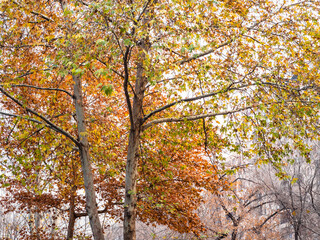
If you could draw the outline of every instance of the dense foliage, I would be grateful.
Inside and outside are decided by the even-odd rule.
[[[199,234],[205,230],[195,211],[203,200],[202,191],[218,194],[229,187],[227,176],[235,170],[223,167],[229,152],[237,152],[257,163],[271,163],[280,178],[287,178],[283,168],[287,161],[283,157],[297,149],[309,162],[310,148],[303,139],[318,139],[319,77],[319,42],[320,34],[318,1],[194,1],[190,0],[100,1],[62,0],[58,1],[10,0],[0,2],[1,23],[0,42],[1,58],[0,62],[1,122],[1,181],[8,194],[3,203],[8,210],[17,207],[21,210],[38,212],[50,208],[61,209],[69,213],[68,238],[72,238],[75,219],[88,215],[95,240],[105,238],[98,214],[105,213],[112,217],[124,220],[124,239],[135,239],[135,224],[137,217],[142,221],[167,225],[177,231]]]

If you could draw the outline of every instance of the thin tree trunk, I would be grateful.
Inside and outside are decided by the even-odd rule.
[[[32,213],[33,212],[29,211],[28,216],[28,221],[29,231],[30,235],[33,235],[33,218]]]
[[[231,240],[236,240],[237,234],[237,229],[234,229],[232,233],[232,235]],[[236,227],[237,227],[237,226],[236,225]]]
[[[70,204],[69,219],[67,231],[67,240],[71,240],[73,239],[74,231],[75,219],[76,221],[75,212],[75,193],[76,187],[74,187],[71,189]]]
[[[79,75],[73,75],[74,85],[74,91],[76,114],[78,127],[79,145],[79,150],[81,162],[82,171],[84,182],[86,201],[86,210],[88,214],[91,228],[93,233],[94,240],[104,240],[103,230],[102,229],[98,214],[96,199],[92,170],[90,162],[89,146],[88,142],[83,105],[82,92],[81,80]]]
[[[51,222],[51,239],[53,240],[55,239],[56,223],[57,216],[56,209],[52,209]]]
[[[295,240],[300,240],[300,229],[299,231],[300,227],[300,223],[299,222],[295,224],[297,225],[294,226],[294,230]]]
[[[131,127],[129,137],[126,171],[125,188],[124,220],[124,240],[136,240],[136,216],[137,194],[136,190],[137,170],[139,155],[139,148],[140,136],[142,129],[142,123],[143,116],[142,111],[144,94],[147,81],[146,77],[144,75],[144,71],[143,64],[146,56],[144,50],[146,50],[145,45],[145,41],[141,45],[137,66],[137,71],[135,87],[135,93],[132,106]]]
[[[36,208],[36,213],[35,211],[34,216],[35,222],[34,220],[35,226],[35,231],[37,232],[35,232],[37,240],[40,240],[39,229],[40,231],[40,214],[37,207]]]

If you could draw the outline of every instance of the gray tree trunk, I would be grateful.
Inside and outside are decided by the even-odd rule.
[[[40,212],[39,214],[38,208],[35,209],[37,210],[34,214],[34,217],[35,231],[36,236],[37,240],[40,240],[39,229],[40,231]]]
[[[133,101],[132,110],[132,119],[128,145],[127,162],[126,168],[125,191],[124,216],[124,240],[136,240],[136,229],[135,225],[136,219],[137,192],[136,191],[137,169],[139,154],[139,148],[140,136],[142,129],[142,123],[143,115],[142,111],[143,105],[143,101],[147,80],[144,75],[144,71],[143,64],[146,56],[144,50],[146,50],[144,41],[141,45],[137,66],[137,70],[135,88],[135,93]]]
[[[96,200],[95,190],[93,180],[93,176],[90,161],[89,147],[86,129],[83,102],[82,95],[82,91],[81,80],[79,75],[73,75],[74,85],[74,91],[76,115],[78,123],[78,127],[79,145],[79,151],[81,162],[82,171],[84,182],[86,201],[86,210],[88,214],[93,236],[95,240],[104,240],[103,230],[99,219]]]

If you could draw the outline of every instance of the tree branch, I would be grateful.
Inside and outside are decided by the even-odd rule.
[[[71,97],[72,98],[74,98],[74,96],[69,92],[63,89],[56,88],[52,88],[40,87],[31,85],[23,84],[13,84],[8,86],[13,87],[27,87],[36,89],[41,90],[57,91],[60,91],[65,93]],[[0,85],[0,86],[4,86],[5,85]]]
[[[163,118],[155,120],[149,122],[143,126],[143,131],[148,128],[152,126],[160,123],[169,122],[175,122],[192,121],[201,119],[206,118],[218,116],[222,116],[235,113],[254,108],[261,105],[268,106],[266,105],[277,104],[283,104],[284,102],[284,101],[279,101],[275,102],[269,102],[261,104],[257,103],[253,103],[251,106],[240,108],[233,110],[226,111],[215,113],[211,113],[194,115],[186,116],[175,118]],[[297,101],[293,100],[289,101],[285,101],[285,102],[286,103],[303,102],[301,100]]]
[[[36,120],[33,122],[36,122],[40,124],[43,124],[57,132],[65,136],[75,143],[78,147],[80,144],[72,135],[55,124],[43,116],[32,109],[29,108],[25,106],[18,100],[12,96],[6,91],[1,87],[0,88],[0,92],[2,93],[9,98],[18,105],[22,108],[26,110],[28,112],[38,117],[44,121],[44,123],[40,121]],[[28,118],[24,118],[27,119],[28,121]]]
[[[42,122],[32,118],[28,118],[23,116],[9,113],[7,113],[0,111],[0,114],[6,116],[19,118],[23,119],[36,123],[41,124],[45,124]]]
[[[139,22],[141,19],[143,15],[146,11],[147,7],[148,7],[152,0],[148,0],[148,1],[144,7],[142,11],[139,15],[138,20],[137,18],[136,22]]]
[[[110,70],[119,76],[123,79],[125,78],[122,74],[115,70],[116,69],[111,68]],[[108,64],[100,59],[96,58],[96,60],[103,64],[107,67],[108,67]]]
[[[213,49],[211,49],[202,53],[193,55],[193,56],[187,59],[182,60],[178,62],[181,66],[182,65],[186,63],[197,59],[201,57],[203,57],[210,54],[215,52],[217,50],[225,46],[226,46],[234,41],[233,39],[230,40],[220,45]]]
[[[187,98],[179,100],[164,106],[160,108],[155,110],[147,115],[143,118],[143,122],[144,122],[149,118],[155,114],[171,107],[177,104],[184,102],[189,102],[198,100],[210,97],[218,94],[228,92],[226,91],[236,90],[245,87],[249,86],[250,85],[246,85],[236,88],[231,88],[232,85],[234,85],[234,83],[232,83],[225,89],[220,91],[214,92],[195,97]]]
[[[129,76],[128,63],[128,57],[130,49],[130,47],[128,46],[124,55],[123,61],[124,63],[124,78],[123,87],[126,99],[128,111],[129,111],[130,122],[132,127],[134,126],[133,116],[131,103],[130,98],[128,91]]]
[[[221,116],[235,113],[250,109],[255,107],[258,105],[254,105],[242,108],[241,108],[234,110],[227,111],[216,113],[211,113],[195,115],[187,116],[176,118],[163,118],[152,121],[143,126],[143,130],[144,130],[152,126],[160,123],[169,122],[175,122],[192,121],[196,120],[210,117]]]
[[[81,0],[77,0],[77,2],[79,2],[84,5],[87,6],[89,6],[89,4]]]
[[[75,218],[83,217],[88,216],[88,213],[86,212],[81,212],[79,213],[75,213]],[[98,209],[98,214],[106,213],[107,212],[109,208],[107,207],[103,208],[105,209],[99,210]],[[119,202],[115,202],[117,203],[112,203],[112,205],[123,205],[123,203]],[[69,210],[68,208],[67,210]]]
[[[40,17],[46,20],[46,21],[53,22],[54,22],[52,19],[42,14],[37,12],[31,11],[31,13]]]
[[[46,16],[40,13],[33,11],[31,11],[31,13],[40,17],[46,20],[47,21],[55,22],[53,20]],[[22,6],[15,1],[12,2],[18,6],[18,7],[22,8]]]
[[[259,228],[262,228],[264,224],[265,224],[272,218],[276,215],[280,213],[280,212],[284,210],[285,209],[280,209],[274,212],[274,213],[270,215],[265,219],[263,223],[260,224]]]

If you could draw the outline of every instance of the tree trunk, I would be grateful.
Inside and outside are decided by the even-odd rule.
[[[138,156],[139,134],[139,130],[130,130],[129,140],[126,171],[125,195],[124,216],[124,240],[135,240],[136,230],[135,224],[136,218],[136,204],[137,200],[136,193],[136,186],[137,170]]]
[[[104,240],[103,230],[102,229],[98,214],[96,199],[95,190],[93,180],[93,176],[90,161],[89,147],[86,129],[85,119],[84,112],[82,95],[82,91],[81,80],[79,75],[73,75],[74,85],[74,89],[75,105],[78,128],[79,143],[79,151],[83,176],[85,190],[86,202],[86,210],[88,214],[91,228],[93,233],[94,240]]]
[[[54,240],[55,238],[56,224],[57,214],[56,209],[52,209],[51,222],[51,239]]]
[[[70,200],[70,204],[69,219],[67,231],[67,240],[71,240],[73,239],[74,231],[75,219],[76,221],[75,212],[75,195],[76,187],[72,187],[71,191]]]
[[[137,169],[139,154],[138,150],[139,150],[140,135],[142,130],[142,123],[143,115],[142,111],[144,94],[147,81],[146,77],[144,75],[144,71],[143,64],[146,56],[144,50],[146,50],[145,41],[141,44],[137,66],[137,70],[135,88],[135,93],[133,101],[132,110],[132,119],[128,145],[127,162],[126,168],[125,191],[124,216],[124,240],[136,240],[136,226],[135,228],[136,216],[137,193],[136,191]]]
[[[300,238],[300,232],[299,227],[300,229],[300,223],[299,222],[295,224],[297,225],[294,226],[294,232],[295,240],[299,240]]]
[[[39,229],[40,231],[40,214],[37,207],[36,208],[36,213],[35,211],[34,216],[35,222],[34,220],[35,225],[35,229],[36,239],[39,240],[40,240]]]

